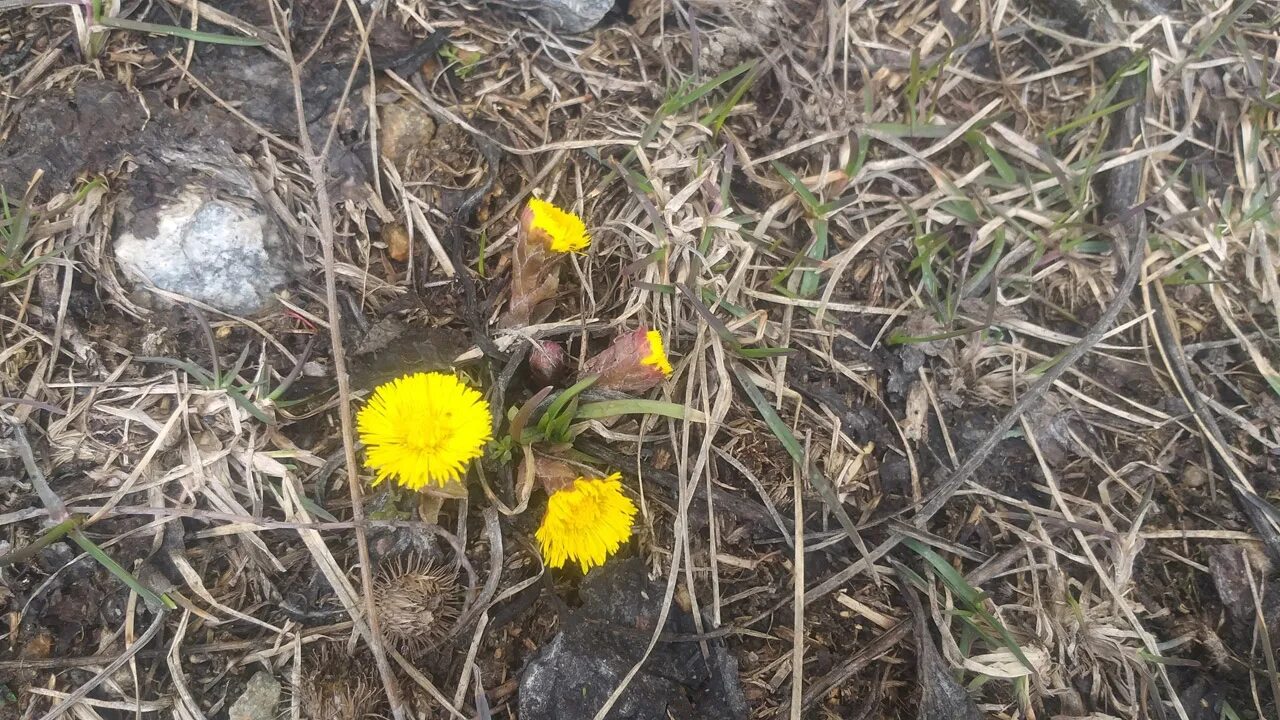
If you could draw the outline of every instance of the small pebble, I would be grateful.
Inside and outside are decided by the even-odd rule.
[[[267,671],[258,671],[249,681],[243,693],[231,706],[228,716],[228,720],[275,720],[278,716],[278,707],[281,694],[281,684]]]
[[[389,257],[398,262],[406,262],[409,256],[410,238],[406,227],[400,223],[390,223],[383,226],[380,237],[387,247]]]
[[[1204,486],[1208,480],[1207,475],[1203,469],[1193,464],[1188,464],[1184,466],[1182,474],[1182,485],[1189,488],[1198,488]]]

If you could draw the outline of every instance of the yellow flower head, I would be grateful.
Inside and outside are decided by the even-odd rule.
[[[366,466],[376,471],[375,486],[390,476],[409,490],[418,490],[429,484],[443,486],[449,481],[459,479],[468,462],[482,454],[484,445],[490,440],[492,420],[488,404],[479,392],[465,385],[452,374],[434,372],[407,375],[378,387],[357,418],[358,433],[366,448]]]
[[[578,563],[585,574],[591,567],[602,565],[608,556],[616,552],[624,541],[630,537],[633,518],[637,512],[635,505],[623,492],[619,473],[615,473],[606,478],[578,478],[569,486],[550,495],[546,515],[536,535],[547,565],[554,568],[562,568],[568,560]]]
[[[642,359],[641,363],[659,370],[665,376],[671,376],[672,368],[666,355],[661,334],[656,330],[648,330],[646,336],[649,347],[649,354]]]
[[[550,203],[536,198],[531,198],[528,202],[525,214],[522,220],[530,237],[541,235],[545,243],[552,251],[560,253],[579,252],[590,246],[591,238],[581,218]]]

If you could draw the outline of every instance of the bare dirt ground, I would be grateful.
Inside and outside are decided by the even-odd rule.
[[[515,3],[333,0],[31,4],[0,0],[0,600],[0,718],[247,717],[591,718],[608,698],[618,718],[1275,718],[1280,711],[1280,481],[1280,184],[1280,5],[1264,0],[857,2],[853,0],[630,0],[582,35],[550,31]],[[533,338],[564,341],[574,362],[640,324],[662,331],[676,371],[652,397],[687,407],[683,420],[653,415],[584,423],[575,450],[623,476],[640,509],[633,539],[603,570],[547,570],[532,539],[546,499],[537,492],[523,509],[505,419],[538,391],[523,362]],[[454,368],[483,390],[503,419],[495,445],[436,518],[361,471],[349,414],[377,384],[408,371]],[[112,241],[123,228],[155,230],[157,203],[193,180],[270,209],[279,226],[270,308],[241,314],[143,288],[123,270]],[[554,315],[527,329],[499,330],[518,213],[532,195],[579,212],[594,242],[564,273]],[[382,636],[369,632],[366,606],[407,571],[425,573],[433,616],[381,617]],[[556,644],[610,671],[557,684],[521,675]],[[116,18],[256,40],[248,47],[135,28]],[[266,704],[250,715],[237,700],[262,691]],[[632,626],[630,634],[592,634],[610,623]]]

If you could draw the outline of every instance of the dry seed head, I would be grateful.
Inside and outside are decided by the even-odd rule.
[[[440,641],[451,628],[460,611],[462,592],[454,572],[419,558],[410,558],[384,563],[375,579],[373,595],[383,636],[404,652],[415,653],[430,648]]]
[[[325,643],[305,656],[301,676],[301,687],[292,689],[298,696],[301,717],[311,720],[362,720],[379,716],[378,710],[383,694],[381,686],[370,673],[371,662],[349,657],[334,645]]]

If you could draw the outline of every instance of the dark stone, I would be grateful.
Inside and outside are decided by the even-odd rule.
[[[649,580],[641,562],[634,560],[614,561],[586,576],[580,590],[584,605],[564,620],[564,627],[525,669],[520,683],[519,716],[522,720],[581,720],[593,717],[644,653],[656,625],[666,584]],[[737,676],[737,663],[721,639],[706,642],[710,654],[704,659],[697,642],[660,642],[606,717],[615,720],[666,720],[671,717],[713,720],[745,720],[749,713]],[[675,635],[695,633],[693,617],[673,603],[664,630]]]

